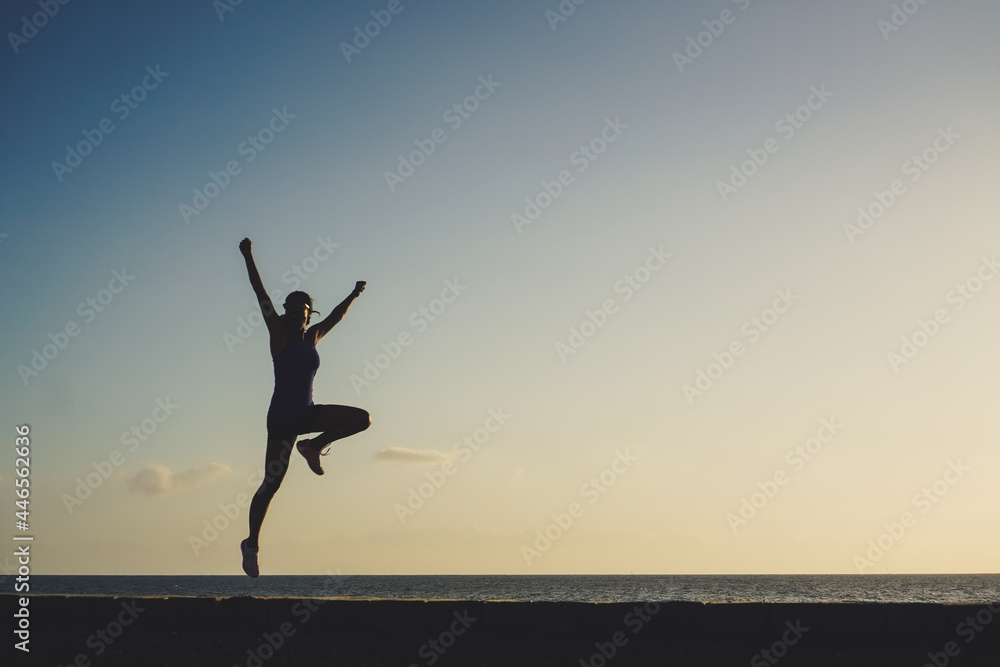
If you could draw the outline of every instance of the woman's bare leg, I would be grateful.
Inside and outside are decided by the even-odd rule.
[[[320,435],[310,439],[301,440],[298,445],[299,452],[303,455],[312,471],[319,475],[324,474],[320,460],[320,452],[332,442],[353,435],[366,429],[371,425],[371,419],[369,413],[362,409],[348,406],[330,405],[319,405],[314,407],[314,416],[309,432],[320,431]]]
[[[247,546],[253,549],[258,548],[259,533],[270,502],[281,484],[287,470],[292,447],[296,436],[288,436],[281,438],[268,438],[265,461],[264,479],[252,498],[249,510],[249,527],[250,533],[247,539]]]
[[[319,452],[332,442],[358,433],[367,429],[371,424],[371,419],[368,412],[356,407],[336,405],[316,405],[315,409],[316,415],[312,424],[312,432],[320,431],[320,435],[300,441],[300,445],[307,446],[314,450]]]

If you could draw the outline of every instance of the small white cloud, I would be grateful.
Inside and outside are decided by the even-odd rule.
[[[419,464],[423,465],[440,463],[451,460],[452,456],[434,449],[424,450],[417,450],[401,447],[391,447],[379,451],[374,454],[375,462],[387,464],[397,463],[412,464]]]
[[[232,471],[229,466],[218,463],[209,464],[173,473],[168,467],[160,465],[151,465],[144,468],[126,480],[127,489],[131,492],[151,496],[161,495],[189,490],[198,487]]]

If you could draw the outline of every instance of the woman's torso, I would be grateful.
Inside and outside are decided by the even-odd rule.
[[[268,415],[268,420],[291,420],[303,416],[308,407],[313,404],[312,395],[313,380],[321,361],[315,346],[308,346],[288,335],[284,346],[273,359],[275,384]]]

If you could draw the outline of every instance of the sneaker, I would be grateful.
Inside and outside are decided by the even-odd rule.
[[[321,464],[320,459],[321,454],[309,446],[310,440],[305,440],[297,443],[297,448],[300,453],[306,460],[311,470],[318,475],[323,475],[324,471]]]
[[[245,573],[252,578],[256,578],[259,576],[258,559],[259,548],[251,548],[247,546],[248,539],[241,541],[242,566]]]

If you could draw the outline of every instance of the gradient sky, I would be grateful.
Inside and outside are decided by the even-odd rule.
[[[996,442],[1000,368],[1000,232],[996,192],[999,5],[992,0],[924,4],[894,31],[892,2],[587,2],[556,23],[559,2],[410,2],[355,3],[246,1],[220,15],[209,0],[125,4],[96,1],[66,4],[28,39],[12,39],[39,5],[19,0],[2,9],[0,258],[6,315],[1,322],[4,450],[1,496],[14,503],[14,426],[31,427],[30,520],[36,574],[238,574],[253,475],[263,463],[266,411],[274,383],[266,333],[240,324],[258,310],[237,245],[250,236],[265,287],[282,295],[300,285],[325,315],[362,279],[369,287],[321,346],[315,401],[361,406],[374,416],[371,429],[335,445],[317,478],[297,455],[263,527],[260,562],[264,574],[503,573],[843,573],[995,572],[1000,542],[1000,456]],[[188,222],[181,210],[232,160],[239,172]],[[438,131],[434,152],[391,189],[385,175]],[[392,19],[348,61],[343,48],[374,16]],[[244,143],[269,125],[277,109],[287,120],[253,161]],[[56,167],[86,134],[101,140],[70,172]],[[546,189],[558,194],[529,226],[512,221]],[[753,174],[723,197],[718,186],[754,154]],[[120,98],[145,80],[150,88],[124,119]],[[394,358],[377,356],[403,333],[413,341]],[[144,420],[149,436],[130,447],[121,438]],[[854,232],[859,206],[883,215]],[[461,122],[446,112],[478,92]],[[376,361],[384,368],[364,387],[356,380]],[[440,310],[448,282],[460,284],[460,295]],[[25,374],[54,337],[44,369]],[[478,451],[452,446],[466,437],[484,441]],[[98,313],[86,300],[112,297]],[[113,272],[134,276],[122,290]],[[4,531],[19,535],[8,510]]]

